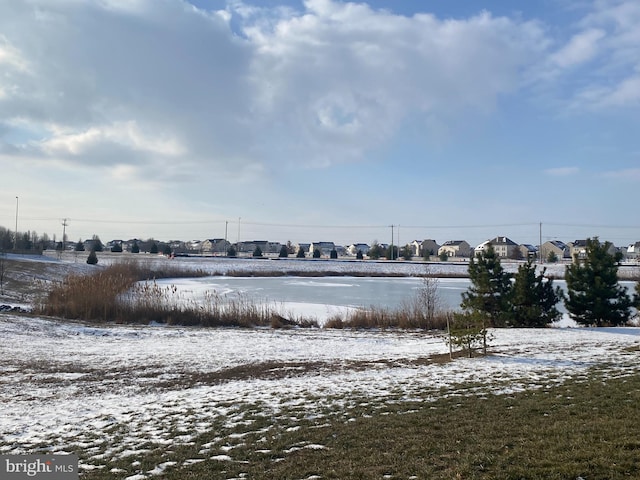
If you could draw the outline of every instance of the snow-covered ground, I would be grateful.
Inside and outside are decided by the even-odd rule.
[[[132,457],[143,448],[191,442],[195,436],[221,421],[229,427],[245,422],[247,431],[253,430],[247,412],[275,417],[287,406],[319,417],[331,405],[342,407],[364,399],[383,408],[386,403],[413,399],[419,393],[432,392],[434,396],[459,393],[456,386],[481,380],[487,392],[502,392],[537,387],[585,373],[592,365],[609,369],[611,376],[639,371],[640,328],[583,329],[494,330],[490,356],[442,363],[423,361],[432,354],[447,354],[448,348],[442,337],[421,333],[328,331],[324,330],[208,329],[152,326],[97,326],[4,314],[0,318],[0,335],[3,340],[0,362],[0,402],[3,406],[0,424],[0,454],[30,452],[45,449],[56,452],[84,451],[86,468],[101,468],[118,458]],[[199,458],[233,457],[234,435],[220,432],[219,439],[200,451]],[[140,473],[137,479],[154,475],[149,471]],[[252,368],[251,374],[242,374],[242,367]]]
[[[504,329],[492,331],[491,356],[445,362],[429,361],[430,355],[447,354],[449,348],[441,336],[415,332],[361,332],[314,329],[273,330],[269,329],[209,329],[155,326],[101,326],[0,313],[1,352],[0,357],[0,453],[71,452],[81,453],[84,468],[112,468],[111,463],[121,458],[137,462],[139,455],[152,448],[188,444],[199,434],[217,425],[217,436],[184,465],[204,459],[234,460],[234,447],[243,441],[238,428],[251,433],[255,416],[265,416],[296,429],[291,409],[304,413],[304,417],[321,419],[330,412],[340,411],[348,422],[351,406],[365,402],[382,411],[386,405],[420,397],[477,393],[500,393],[544,386],[587,373],[593,366],[605,371],[607,375],[625,375],[639,372],[640,328],[600,329],[572,328],[535,329]],[[154,468],[138,471],[130,480],[158,477],[167,465],[161,463]],[[221,273],[220,264],[236,270],[249,262],[211,262],[211,272]],[[290,261],[256,261],[249,267],[282,265]],[[484,385],[469,392],[469,382]]]

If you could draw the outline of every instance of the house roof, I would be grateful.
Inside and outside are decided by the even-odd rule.
[[[505,236],[498,236],[493,239],[488,241],[494,245],[502,245],[513,246],[517,246],[517,243]]]
[[[447,241],[441,246],[458,246],[462,244],[467,242],[463,240],[449,240],[451,241]]]
[[[562,249],[563,250],[567,249],[568,247],[565,243],[559,240],[552,240],[547,243],[550,243],[558,248]]]

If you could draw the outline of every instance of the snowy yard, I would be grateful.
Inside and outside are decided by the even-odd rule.
[[[637,372],[640,329],[585,329],[493,330],[492,355],[486,358],[460,359],[447,363],[429,361],[429,356],[449,352],[442,338],[421,333],[362,332],[313,330],[255,330],[117,326],[101,327],[8,315],[0,317],[0,334],[3,338],[0,391],[3,413],[0,423],[0,450],[3,454],[41,451],[60,452],[81,452],[85,469],[106,468],[115,460],[137,456],[155,446],[186,444],[216,424],[229,430],[220,429],[217,440],[204,447],[193,461],[205,458],[233,459],[233,445],[238,443],[237,425],[252,432],[252,415],[278,417],[280,411],[294,409],[305,412],[305,417],[321,416],[336,406],[348,413],[350,403],[366,399],[382,410],[387,402],[402,402],[429,391],[434,396],[471,393],[461,385],[481,381],[486,392],[500,393],[538,387],[588,372],[589,367],[600,366],[617,375]],[[163,471],[162,465],[138,474],[135,478],[153,477]],[[278,421],[296,425],[289,416]]]
[[[209,329],[157,326],[92,325],[4,313],[0,315],[1,352],[0,357],[0,454],[51,452],[79,453],[84,471],[103,470],[118,478],[133,480],[157,477],[168,467],[186,468],[202,460],[234,461],[234,450],[247,434],[267,434],[270,427],[255,427],[256,418],[270,418],[270,423],[296,430],[300,419],[314,419],[320,424],[336,412],[349,422],[353,406],[367,404],[376,411],[417,399],[436,399],[450,395],[497,394],[540,388],[585,375],[594,367],[611,377],[639,373],[640,328],[597,329],[575,328],[493,330],[489,356],[445,361],[449,348],[441,336],[417,332],[341,331],[318,329]],[[194,443],[198,435],[215,430],[215,437],[179,466],[163,460],[151,468],[141,468],[140,457],[157,448],[169,450]],[[206,266],[212,273],[241,268],[317,268],[321,263],[280,261],[207,262]],[[126,473],[113,465],[124,461],[131,467]],[[383,268],[424,269],[414,265]],[[276,454],[287,457],[298,446]],[[191,260],[179,260],[195,267]],[[324,448],[314,444],[304,448]]]

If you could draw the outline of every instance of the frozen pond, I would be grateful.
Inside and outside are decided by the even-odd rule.
[[[396,308],[413,299],[423,286],[423,279],[408,277],[373,277],[367,278],[343,276],[336,277],[232,277],[220,276],[184,280],[167,279],[156,282],[160,285],[175,285],[181,294],[195,298],[202,297],[207,292],[212,292],[229,297],[239,296],[256,302],[288,304],[292,303],[307,304],[322,304],[349,307],[366,307],[370,306]],[[438,279],[438,291],[443,304],[448,308],[455,308],[460,304],[461,295],[469,286],[469,279]]]
[[[281,311],[313,316],[321,320],[338,310],[367,307],[374,307],[394,309],[399,308],[415,299],[420,289],[424,287],[424,279],[414,277],[352,277],[348,276],[328,277],[239,277],[216,276],[190,279],[164,279],[156,282],[162,286],[174,286],[181,298],[198,300],[213,292],[228,299],[241,298],[257,303],[272,304],[281,307]],[[462,294],[471,286],[468,278],[439,278],[437,282],[438,294],[442,309],[459,310]],[[562,280],[554,280],[554,284],[566,291],[566,282]],[[621,282],[632,293],[634,286],[634,282]],[[564,306],[561,301],[557,308],[564,314]]]

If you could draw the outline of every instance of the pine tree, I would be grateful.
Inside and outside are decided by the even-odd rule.
[[[296,253],[296,258],[305,258],[305,252],[303,248],[304,247],[299,247],[297,254]]]
[[[253,252],[252,256],[255,257],[262,257],[263,255],[263,253],[260,247],[258,246],[256,246]]]
[[[158,244],[155,242],[153,242],[150,248],[150,253],[153,254],[157,254],[159,253]]]
[[[87,259],[87,264],[94,265],[98,263],[98,259],[96,253],[97,252],[93,249],[91,249],[90,253]]]
[[[98,235],[93,235],[92,240],[92,249],[96,252],[101,252],[104,250],[104,246],[100,239]]]
[[[338,257],[338,253],[336,249],[334,247],[330,252],[330,258],[333,259],[337,259]]]
[[[280,258],[284,258],[288,257],[289,252],[287,247],[286,245],[282,245],[280,250],[279,255]]]
[[[565,296],[565,305],[571,317],[579,324],[590,326],[620,325],[626,323],[630,316],[631,299],[623,286],[619,285],[617,275],[619,257],[609,254],[610,242],[600,243],[597,237],[586,241],[586,258],[579,260],[576,255],[573,263],[566,268],[565,279],[567,283],[567,296]]]
[[[461,307],[465,312],[478,313],[486,320],[487,326],[498,327],[507,325],[511,308],[510,300],[511,288],[510,276],[503,269],[493,246],[489,243],[485,250],[476,254],[475,258],[471,258],[468,269],[471,285],[462,295]]]
[[[512,322],[514,326],[529,327],[544,327],[559,319],[561,315],[556,306],[562,295],[560,287],[553,287],[553,279],[545,279],[546,267],[536,276],[536,267],[530,262],[519,266],[513,285],[511,298],[512,306]]]
[[[135,239],[134,242],[131,248],[131,253],[132,253],[136,254],[140,252],[140,249],[137,241]]]
[[[368,254],[369,258],[373,260],[377,260],[382,256],[383,250],[380,244],[376,242],[375,240],[369,250]]]

